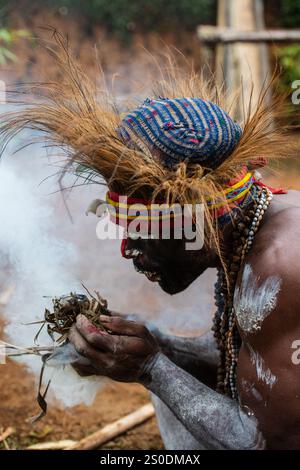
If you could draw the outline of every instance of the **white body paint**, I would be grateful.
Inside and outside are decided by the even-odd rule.
[[[250,349],[250,356],[251,362],[255,367],[258,380],[262,381],[272,389],[272,388],[277,381],[277,377],[273,374],[269,368],[267,368],[264,359],[255,351],[251,348]]]
[[[234,298],[234,307],[238,323],[241,329],[246,333],[253,333],[256,331],[260,330],[263,322],[266,318],[274,309],[277,302],[277,298],[281,285],[281,279],[277,276],[271,276],[264,281],[263,283],[259,284],[259,277],[254,274],[250,265],[246,265],[243,272],[241,285],[236,288]]]
[[[259,402],[260,402],[264,399],[263,398],[259,392],[255,387],[255,385],[254,383],[250,383],[248,380],[244,379],[242,379],[242,387],[245,391],[247,393],[251,393],[252,396]]]

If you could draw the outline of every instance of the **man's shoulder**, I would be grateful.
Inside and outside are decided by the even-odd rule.
[[[299,274],[298,279],[300,279],[300,207],[291,207],[285,209],[274,216],[257,234],[252,251],[247,258],[247,262],[254,266],[256,271],[263,277],[269,276],[275,274],[285,277],[289,277]]]
[[[268,222],[257,234],[254,240],[253,247],[245,259],[244,267],[240,271],[237,284],[237,288],[248,294],[249,301],[266,302],[268,298],[273,299],[272,303],[275,308],[274,300],[276,296],[276,308],[286,307],[286,302],[296,307],[300,307],[300,275],[300,208],[294,207],[284,210],[276,215],[272,221],[272,223]],[[249,296],[252,288],[252,301]]]
[[[295,326],[300,327],[299,317],[298,313],[300,308],[300,280],[300,255],[297,268],[299,273],[299,278],[295,277],[293,270],[288,264],[282,262],[274,256],[271,262],[265,253],[255,262],[247,259],[241,271],[235,290],[234,299],[234,306],[239,327],[243,336],[252,338],[250,343],[255,344],[256,340],[265,337],[271,338],[270,334],[275,331],[277,336],[279,334],[292,326],[292,330]]]

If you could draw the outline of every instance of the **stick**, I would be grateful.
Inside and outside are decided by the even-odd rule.
[[[4,346],[5,348],[10,349],[20,352],[16,353],[7,353],[7,356],[30,354],[41,355],[38,353],[43,352],[52,352],[56,349],[55,348],[51,346],[43,347],[35,346],[37,347],[23,347],[15,345],[12,344],[5,341],[0,340],[0,345]]]
[[[65,450],[88,450],[97,448],[101,445],[126,432],[127,431],[153,417],[155,413],[153,405],[149,403],[140,408],[134,412],[127,415],[112,423],[107,425],[100,430],[88,436],[72,445],[68,446]]]
[[[55,442],[45,442],[31,445],[26,448],[26,450],[62,450],[72,445],[76,444],[76,442],[77,441],[65,439],[67,440],[63,440]]]
[[[0,442],[1,442],[5,441],[8,437],[15,433],[15,429],[12,427],[8,427],[0,436]]]

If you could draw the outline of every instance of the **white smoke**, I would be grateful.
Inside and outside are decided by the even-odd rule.
[[[10,266],[10,279],[14,289],[11,299],[6,309],[9,323],[6,329],[6,333],[12,343],[22,346],[33,346],[33,339],[40,325],[26,325],[26,323],[42,320],[45,306],[50,307],[51,300],[43,297],[80,290],[80,281],[73,276],[74,266],[79,262],[78,251],[74,243],[59,239],[54,235],[53,228],[56,219],[55,206],[51,204],[51,200],[40,194],[37,185],[33,183],[33,179],[21,169],[32,165],[31,171],[36,175],[36,170],[33,166],[34,160],[29,161],[19,161],[6,160],[1,163],[0,170],[0,218],[1,222],[0,239],[1,253]],[[76,375],[69,365],[62,370],[49,370],[45,377],[52,376],[52,389],[55,393],[56,397],[64,402],[66,406],[72,406],[82,401],[87,404],[92,402],[101,384],[98,378],[89,379],[88,388],[86,381]],[[26,356],[25,363],[38,377],[41,366],[41,359],[34,356]],[[51,340],[44,331],[38,340],[41,345],[51,345]]]
[[[26,148],[13,157],[12,150],[21,145],[18,139],[9,147],[0,164],[0,281],[2,285],[13,286],[13,295],[5,310],[5,320],[9,322],[5,332],[10,342],[22,346],[31,346],[39,325],[24,325],[30,322],[42,320],[45,307],[50,307],[51,298],[74,291],[82,292],[81,281],[91,290],[96,289],[107,299],[112,310],[130,313],[140,313],[142,318],[154,321],[161,329],[188,334],[206,330],[212,311],[212,292],[213,274],[209,272],[183,293],[173,297],[163,293],[158,286],[152,284],[134,270],[131,263],[121,258],[118,241],[101,241],[96,238],[96,218],[84,214],[89,203],[103,192],[101,187],[92,186],[74,189],[67,200],[73,219],[73,224],[69,219],[60,193],[53,195],[48,194],[59,187],[53,178],[40,186],[42,180],[55,171],[49,164],[45,150],[38,146]],[[56,397],[68,407],[81,402],[91,403],[103,380],[96,378],[81,378],[69,367],[48,369],[53,378],[51,388]],[[39,358],[24,356],[22,360],[38,378],[41,362]],[[45,331],[38,340],[41,345],[52,344]]]

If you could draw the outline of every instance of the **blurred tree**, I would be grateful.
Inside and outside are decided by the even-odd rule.
[[[283,47],[277,48],[277,54],[280,66],[281,66],[280,85],[281,90],[289,95],[295,90],[292,87],[293,82],[300,79],[300,44],[294,44]],[[279,24],[282,26],[294,28],[299,28],[300,24],[300,0],[280,0],[281,19]],[[300,111],[298,106],[292,105],[291,100],[287,107],[287,116],[291,124],[298,124]]]
[[[291,84],[296,80],[300,80],[300,47],[299,43],[294,45],[291,45],[280,48],[278,51],[279,62],[282,68],[282,78],[281,83],[288,91],[291,90]]]
[[[281,91],[290,97],[293,92],[294,92],[293,83],[300,79],[300,47],[299,43],[294,45],[291,45],[280,48],[278,48],[277,52],[279,63],[281,67],[281,71],[279,85]],[[299,124],[299,119],[300,111],[299,106],[292,103],[291,99],[288,100],[286,109],[285,116],[290,124],[297,125]]]
[[[26,30],[10,30],[6,28],[0,28],[0,65],[5,65],[8,61],[17,62],[17,56],[9,49],[15,41],[20,38],[29,38],[29,32]]]
[[[283,26],[295,28],[299,28],[300,24],[300,0],[281,0],[281,12],[282,24]]]
[[[22,38],[29,38],[29,31],[21,29],[17,30],[9,28],[7,24],[8,16],[8,10],[9,2],[6,0],[0,0],[0,65],[4,65],[9,61],[17,62],[17,57],[11,50],[12,45],[17,39]]]
[[[170,31],[179,28],[187,30],[193,30],[198,24],[209,22],[214,23],[216,14],[216,0],[110,0],[92,0],[88,1],[80,0],[46,0],[49,5],[55,5],[58,9],[66,14],[66,9],[71,14],[79,14],[84,16],[90,21],[94,23],[102,23],[107,29],[120,37],[125,38],[133,31],[166,30]]]

